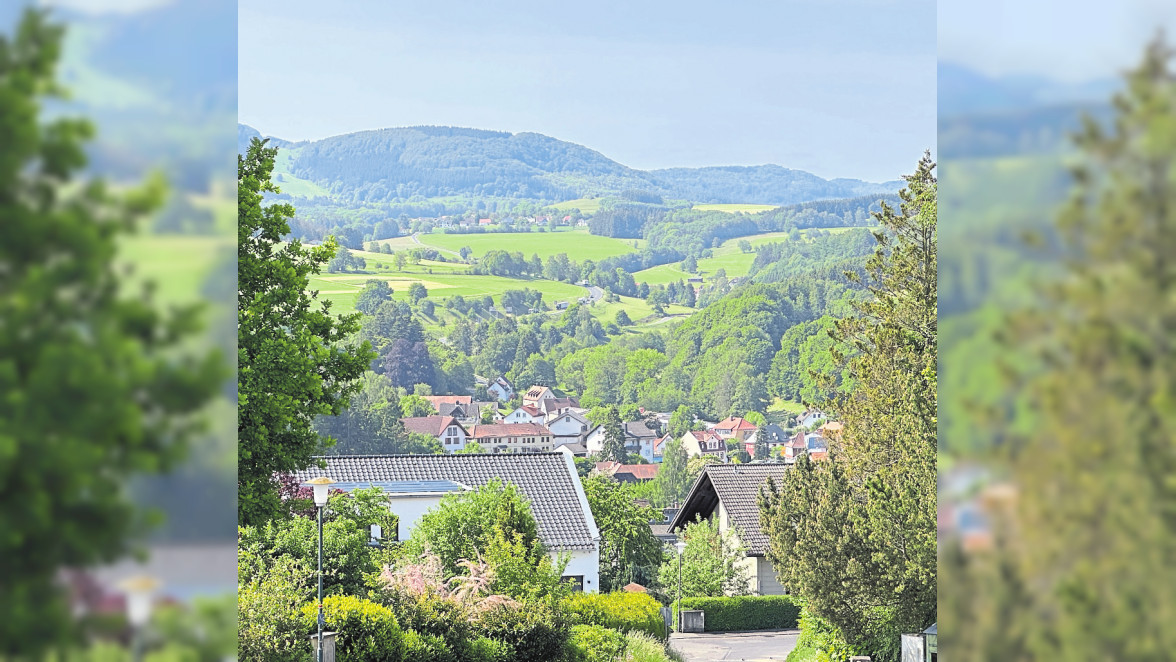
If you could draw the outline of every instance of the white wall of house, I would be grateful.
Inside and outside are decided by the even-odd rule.
[[[518,436],[481,437],[473,439],[488,452],[501,452],[498,447],[504,447],[504,452],[545,452],[555,450],[551,435],[522,435]]]
[[[757,559],[757,568],[756,572],[757,584],[756,590],[758,595],[784,595],[788,593],[784,586],[780,583],[777,573],[775,569],[766,557],[748,557]]]
[[[587,432],[588,425],[579,421],[574,417],[565,414],[552,419],[547,425],[553,436],[565,438],[574,437],[578,439]]]
[[[533,416],[521,407],[515,410],[503,419],[503,423],[512,424],[530,423],[539,424],[543,424],[543,415]]]
[[[569,555],[568,563],[562,574],[566,577],[579,576],[584,576],[583,588],[585,593],[594,593],[599,592],[599,549],[588,551],[577,550],[565,553]],[[559,557],[557,553],[552,553],[553,558]]]
[[[509,401],[513,396],[513,392],[510,390],[493,381],[487,389],[487,392],[491,394],[500,401]]]
[[[431,494],[427,495],[410,496],[389,495],[389,504],[391,511],[399,517],[398,528],[398,539],[402,541],[408,539],[416,525],[426,512],[440,503],[444,494]],[[392,539],[392,532],[384,532],[385,539]]]
[[[446,428],[439,437],[445,451],[451,453],[461,449],[465,447],[467,443],[467,435],[463,427],[456,425],[451,425]]]

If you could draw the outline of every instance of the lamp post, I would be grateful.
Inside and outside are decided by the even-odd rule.
[[[159,584],[155,578],[147,576],[136,576],[123,581],[119,586],[125,591],[127,616],[132,628],[132,658],[135,662],[139,662],[142,658],[142,632],[149,621],[153,604],[154,593]]]
[[[323,526],[323,510],[328,500],[329,487],[337,481],[325,477],[318,477],[305,483],[313,488],[313,497],[317,512],[318,546],[318,607],[317,628],[318,632],[317,645],[317,662],[323,662],[323,635],[324,625],[322,572]]]
[[[675,543],[678,554],[678,589],[677,593],[678,613],[678,619],[677,628],[680,633],[681,630],[682,617],[681,608],[682,586],[682,558],[684,550],[686,547],[686,541],[680,540]]]

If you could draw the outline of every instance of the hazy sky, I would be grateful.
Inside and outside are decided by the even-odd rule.
[[[938,4],[940,57],[992,75],[1037,74],[1069,82],[1081,82],[1112,77],[1139,61],[1145,44],[1161,27],[1165,28],[1170,40],[1176,36],[1176,1],[1171,0],[948,0],[940,0]]]
[[[822,176],[888,180],[910,171],[925,148],[935,147],[935,2],[931,0],[785,0],[777,2],[639,1],[485,3],[454,0],[397,3],[380,0],[241,0],[239,7],[239,119],[267,134],[295,141],[383,127],[430,124],[537,132],[582,144],[634,168],[772,163],[810,171]]]

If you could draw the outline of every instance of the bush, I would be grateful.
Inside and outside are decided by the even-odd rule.
[[[572,627],[568,645],[569,651],[568,659],[574,662],[611,662],[625,659],[624,655],[627,643],[624,635],[614,630],[596,625],[577,625]]]
[[[402,662],[404,658],[404,639],[403,634],[391,610],[379,604],[350,596],[329,596],[323,600],[324,610],[325,630],[339,633],[336,646],[337,658],[351,662]],[[307,634],[317,632],[317,609],[314,603],[303,606],[302,610],[304,627]]]
[[[299,610],[309,596],[309,572],[299,560],[285,558],[276,560],[266,571],[256,573],[252,580],[240,582],[237,597],[237,638],[238,658],[243,662],[275,662],[309,658],[311,650],[310,642],[305,633]]]
[[[632,632],[626,635],[626,662],[670,662],[671,658],[667,654],[664,643],[643,633]]]
[[[569,629],[566,619],[545,602],[536,601],[519,607],[499,605],[480,613],[474,624],[476,634],[490,638],[503,643],[509,647],[507,658],[514,662],[547,662],[558,659],[564,651],[569,635]]]
[[[457,654],[463,653],[469,646],[472,638],[470,617],[459,603],[431,593],[415,595],[406,592],[389,590],[384,593],[385,603],[397,617],[397,621],[401,628],[414,631],[419,634],[442,638],[449,649]]]
[[[486,637],[478,637],[469,641],[469,645],[465,654],[462,658],[462,662],[510,662],[510,647],[503,643]]]
[[[683,610],[701,610],[705,612],[705,631],[734,631],[776,629],[792,629],[798,626],[801,610],[799,602],[791,596],[739,596],[735,597],[715,598],[684,597],[681,601]],[[677,605],[674,604],[674,621],[677,622]]]
[[[660,613],[661,604],[657,600],[645,593],[614,592],[605,594],[578,593],[571,596],[563,602],[563,607],[571,623],[579,625],[593,625],[606,627],[622,632],[642,632],[658,639],[665,639],[664,623]]]
[[[457,658],[443,639],[438,636],[419,633],[413,630],[405,630],[404,635],[404,650],[405,660],[413,662],[456,662]]]

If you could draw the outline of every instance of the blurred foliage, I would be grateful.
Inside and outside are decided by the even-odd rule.
[[[1065,257],[1058,277],[1038,284],[1034,306],[1023,307],[1000,326],[1002,347],[1022,346],[1035,360],[1033,366],[1005,365],[1006,387],[1020,405],[1038,412],[1033,427],[1005,432],[1003,451],[991,458],[990,470],[1010,482],[987,489],[979,495],[991,525],[987,546],[963,548],[958,538],[943,541],[944,584],[953,586],[951,599],[944,601],[942,645],[955,660],[1098,659],[1167,660],[1176,646],[1176,604],[1169,588],[1176,583],[1176,385],[1176,346],[1176,212],[1176,78],[1172,70],[1172,51],[1162,39],[1149,44],[1141,64],[1127,75],[1125,90],[1114,98],[1114,119],[1108,126],[1089,119],[1075,138],[1079,157],[1072,171],[1073,187],[1053,227]],[[1000,425],[1000,412],[990,412],[984,423]]]
[[[148,524],[143,512],[126,497],[125,482],[136,474],[165,472],[179,464],[190,438],[204,427],[202,418],[193,415],[210,400],[224,375],[222,362],[214,353],[197,354],[178,350],[201,329],[198,306],[176,307],[162,314],[149,289],[128,299],[116,261],[118,243],[161,203],[164,191],[158,178],[121,194],[112,193],[101,180],[71,181],[86,164],[84,148],[95,132],[87,120],[64,117],[41,123],[42,108],[65,94],[54,79],[64,31],[39,10],[28,9],[13,35],[0,37],[0,219],[0,394],[0,496],[7,505],[0,514],[0,653],[32,655],[70,639],[73,628],[65,599],[53,578],[63,566],[83,567],[119,559]]]

